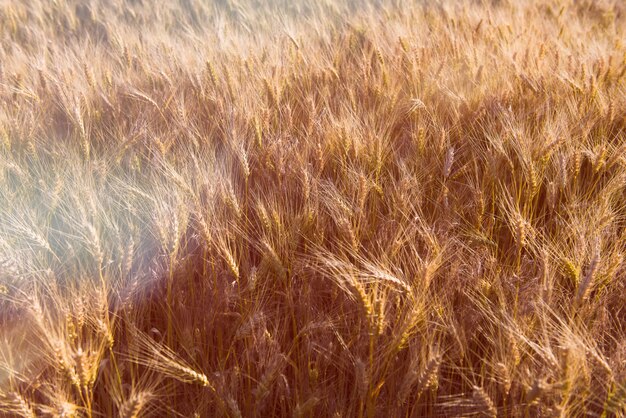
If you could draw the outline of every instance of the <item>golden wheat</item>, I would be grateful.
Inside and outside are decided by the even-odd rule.
[[[626,7],[619,0],[457,1],[330,0],[214,1],[0,0],[0,413],[9,416],[119,417],[158,416],[514,416],[624,416],[626,367],[624,299],[626,194]]]

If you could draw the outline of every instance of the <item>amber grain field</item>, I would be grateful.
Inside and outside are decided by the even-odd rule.
[[[157,0],[0,0],[0,417],[118,417],[625,417],[626,407],[626,4],[617,0],[434,0]]]

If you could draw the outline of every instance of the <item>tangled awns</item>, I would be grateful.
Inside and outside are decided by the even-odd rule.
[[[0,416],[13,417],[491,417],[624,417],[626,409],[626,4],[618,0],[437,0],[157,0],[0,0]]]

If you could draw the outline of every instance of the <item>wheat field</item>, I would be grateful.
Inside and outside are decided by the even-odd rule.
[[[8,417],[543,417],[626,417],[626,6],[621,0],[439,0],[157,0],[0,0],[0,415]]]

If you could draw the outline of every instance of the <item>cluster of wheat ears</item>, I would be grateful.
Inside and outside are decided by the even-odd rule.
[[[127,0],[0,0],[0,415],[12,417],[273,417],[624,416],[626,409],[626,8],[622,1],[562,0],[514,1],[290,0]]]

